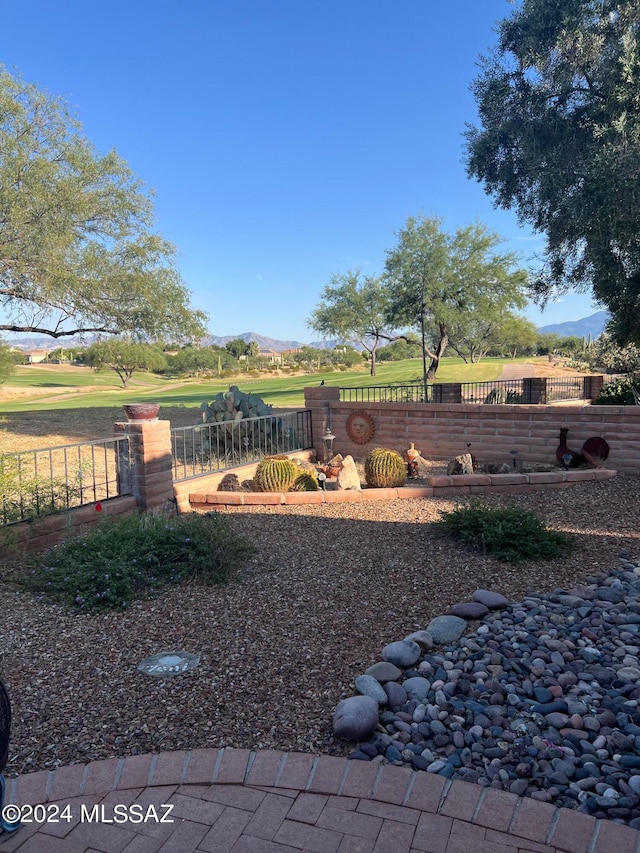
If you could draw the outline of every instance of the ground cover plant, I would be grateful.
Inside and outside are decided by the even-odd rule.
[[[165,586],[195,580],[205,584],[226,583],[233,573],[253,552],[253,547],[220,516],[189,514],[173,517],[134,515],[108,521],[79,538],[69,540],[40,557],[30,573],[25,574],[17,580],[22,586],[45,597],[82,610],[125,608],[134,600],[144,597]]]
[[[517,563],[527,560],[552,559],[566,555],[574,543],[567,534],[549,528],[534,512],[517,506],[501,507],[491,507],[478,500],[471,500],[466,503],[456,504],[453,509],[442,513],[440,523],[450,535],[481,550],[485,554],[490,554],[501,560]]]

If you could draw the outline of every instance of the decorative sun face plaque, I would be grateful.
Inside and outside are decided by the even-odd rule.
[[[193,670],[198,664],[200,659],[200,655],[195,655],[181,651],[174,652],[162,652],[147,658],[140,663],[138,667],[138,671],[150,676],[169,677]]]
[[[351,414],[348,418],[346,424],[346,430],[347,434],[352,441],[357,444],[365,444],[371,440],[375,432],[375,425],[372,417],[367,412],[358,411]]]

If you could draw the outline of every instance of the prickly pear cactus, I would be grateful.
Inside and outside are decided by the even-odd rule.
[[[271,456],[264,459],[258,464],[254,478],[254,483],[257,490],[264,492],[286,492],[290,490],[296,479],[300,474],[300,469],[296,463],[284,456]]]
[[[318,481],[314,473],[308,471],[304,471],[296,477],[290,491],[318,491],[319,489]]]
[[[210,404],[204,401],[201,405],[202,419],[204,423],[219,423],[229,421],[238,421],[244,418],[262,417],[271,414],[272,407],[264,402],[259,396],[250,393],[248,394],[241,392],[237,386],[230,386],[229,392],[219,392]]]
[[[406,478],[406,466],[400,454],[392,450],[384,448],[376,448],[369,453],[365,460],[365,479],[368,486],[376,488],[395,487],[404,485]]]

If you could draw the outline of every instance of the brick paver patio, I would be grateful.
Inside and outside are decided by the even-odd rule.
[[[44,808],[33,810],[38,823],[25,823],[16,833],[0,836],[0,853],[255,853],[425,853],[640,853],[640,834],[631,828],[504,792],[401,767],[304,754],[224,748],[144,755],[68,766],[7,780],[7,802],[21,806],[41,804]]]

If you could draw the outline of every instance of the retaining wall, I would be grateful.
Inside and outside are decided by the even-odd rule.
[[[568,446],[578,452],[588,437],[599,436],[607,441],[611,450],[605,466],[640,477],[640,406],[540,405],[486,405],[443,403],[349,403],[340,401],[338,388],[323,386],[305,389],[305,405],[312,410],[314,447],[321,453],[323,433],[328,425],[335,435],[334,450],[344,455],[350,454],[356,459],[363,459],[372,448],[382,446],[404,452],[412,441],[425,458],[446,460],[470,450],[480,462],[512,462],[511,450],[517,450],[517,462],[555,464],[560,427],[568,427]],[[376,431],[367,444],[357,444],[347,436],[346,425],[348,416],[355,411],[366,412],[372,417]]]

